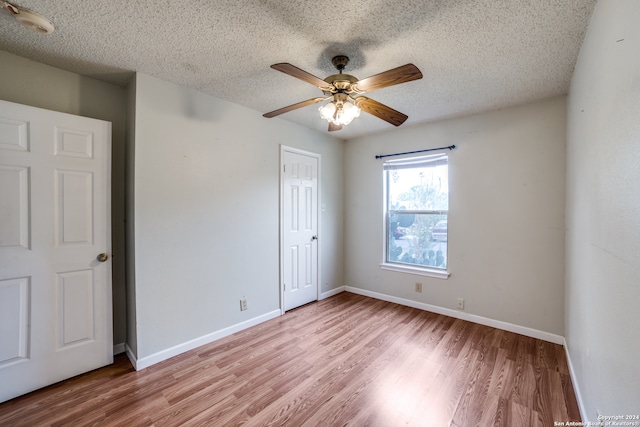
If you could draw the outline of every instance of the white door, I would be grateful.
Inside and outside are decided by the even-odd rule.
[[[0,101],[0,402],[113,362],[111,294],[110,173],[111,123]],[[98,260],[100,253],[110,257],[103,263]]]
[[[283,306],[285,311],[305,304],[318,299],[318,191],[319,155],[289,148],[282,146],[281,195],[282,204],[281,211],[282,248],[281,259],[282,270],[281,275],[283,295]]]

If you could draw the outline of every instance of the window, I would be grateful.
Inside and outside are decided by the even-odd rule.
[[[434,272],[437,277],[447,276],[448,215],[448,156],[443,154],[417,157],[386,161],[383,166],[385,178],[385,188],[386,253],[383,268],[428,272]]]

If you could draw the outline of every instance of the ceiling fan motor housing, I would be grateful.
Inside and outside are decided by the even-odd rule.
[[[350,93],[352,84],[358,81],[357,77],[347,74],[335,74],[327,77],[324,81],[332,85],[335,89],[335,91],[324,91],[325,95],[330,95],[334,93]]]

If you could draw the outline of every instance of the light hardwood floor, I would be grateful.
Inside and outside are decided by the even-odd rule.
[[[553,426],[555,421],[581,421],[562,346],[441,315],[348,293],[341,294],[291,311],[282,316],[137,372],[123,354],[112,365],[0,404],[0,426],[82,426],[86,425],[159,426],[197,425],[216,426],[426,426]]]

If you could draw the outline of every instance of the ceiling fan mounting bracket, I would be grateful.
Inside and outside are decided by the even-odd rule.
[[[331,61],[335,68],[341,73],[345,68],[349,61],[348,57],[344,55],[337,55],[339,56],[334,56]]]

